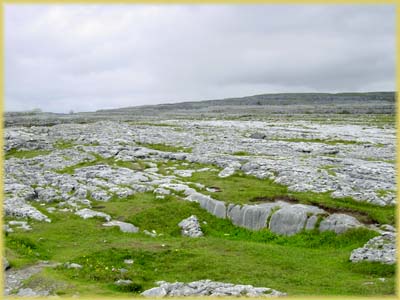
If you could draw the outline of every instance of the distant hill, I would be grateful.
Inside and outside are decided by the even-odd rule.
[[[366,92],[364,93],[290,93],[268,94],[264,94],[234,98],[229,98],[214,100],[208,100],[184,102],[173,103],[153,105],[136,106],[104,110],[99,110],[96,112],[112,112],[143,109],[170,110],[179,109],[199,109],[212,106],[254,106],[261,105],[261,106],[270,105],[279,106],[294,105],[347,104],[357,102],[385,102],[395,104],[395,92]]]
[[[37,111],[19,112],[5,112],[5,126],[55,125],[61,123],[85,123],[103,120],[110,120],[127,121],[153,118],[157,119],[172,118],[225,118],[229,117],[236,118],[245,118],[253,119],[262,118],[268,115],[287,115],[316,114],[320,115],[337,114],[395,114],[395,92],[370,92],[368,93],[294,93],[266,94],[235,98],[229,98],[217,100],[208,100],[152,105],[136,106],[70,114],[60,114]]]

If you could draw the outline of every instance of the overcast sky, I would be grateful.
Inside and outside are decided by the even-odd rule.
[[[266,93],[289,92],[395,91],[395,5],[389,5],[301,5],[163,5],[79,5],[5,5],[5,40],[6,62],[5,74],[6,110],[11,111],[38,108],[52,112],[89,111],[107,108],[243,96]]]

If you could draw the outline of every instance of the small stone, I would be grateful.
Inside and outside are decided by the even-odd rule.
[[[125,259],[124,262],[126,264],[133,264],[134,262],[134,260],[132,259]]]
[[[123,286],[128,285],[132,283],[132,280],[126,280],[120,279],[116,281],[115,284],[119,286]]]
[[[65,266],[69,269],[80,269],[83,267],[79,264],[75,263],[66,263]]]

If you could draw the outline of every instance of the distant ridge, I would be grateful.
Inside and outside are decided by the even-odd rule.
[[[97,112],[103,112],[108,111],[112,112],[143,109],[171,110],[176,109],[199,109],[211,106],[241,106],[246,105],[250,106],[265,105],[311,105],[328,104],[329,102],[333,102],[337,104],[343,103],[360,102],[374,102],[379,101],[395,103],[395,92],[345,92],[343,93],[288,93],[262,94],[249,96],[208,100],[178,102],[150,105],[132,106],[113,109],[105,109],[95,111]]]

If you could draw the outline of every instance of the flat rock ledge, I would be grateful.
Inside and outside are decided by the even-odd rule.
[[[386,232],[381,235],[373,238],[368,241],[363,247],[353,250],[350,256],[350,261],[355,262],[367,261],[374,262],[378,262],[386,264],[396,264],[396,242],[395,238],[397,233],[390,232]]]
[[[132,224],[120,221],[113,220],[106,223],[103,223],[102,226],[109,227],[119,226],[121,232],[130,233],[137,233],[139,230],[140,229]]]
[[[203,236],[203,233],[200,226],[198,219],[195,215],[193,215],[188,218],[181,221],[178,225],[181,229],[181,235],[186,236],[194,238]]]
[[[254,287],[251,285],[237,285],[230,283],[217,282],[209,280],[201,280],[188,283],[177,282],[173,283],[169,283],[164,281],[160,281],[156,283],[159,286],[145,291],[141,295],[148,297],[180,296],[238,296],[261,297],[267,297],[286,296],[287,294],[270,288],[262,287]]]

